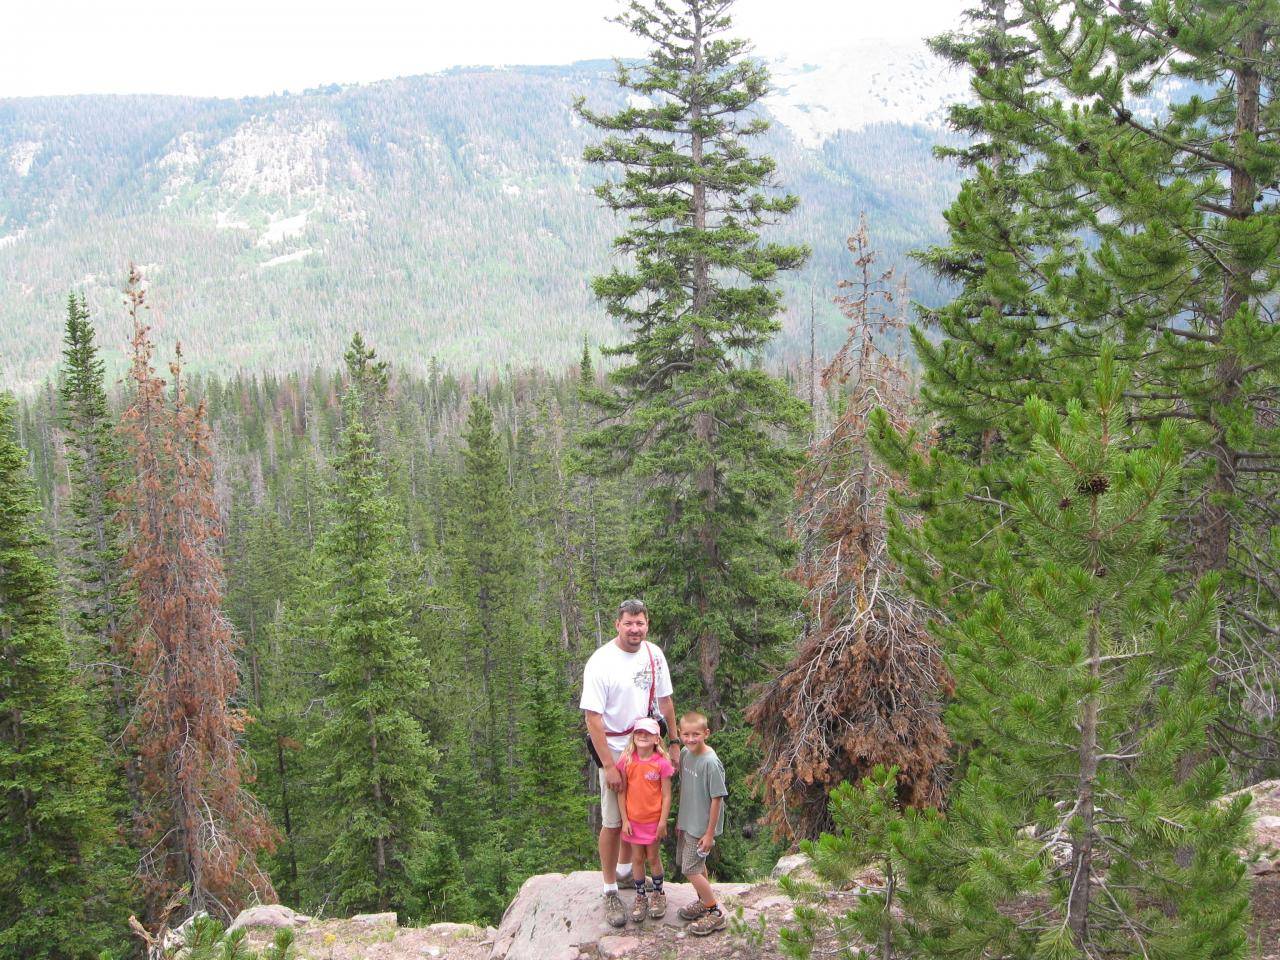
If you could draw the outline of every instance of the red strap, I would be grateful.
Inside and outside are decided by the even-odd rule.
[[[650,660],[651,674],[651,684],[650,688],[648,709],[646,715],[652,717],[654,705],[656,689],[656,667],[652,651],[647,641],[645,645]]]

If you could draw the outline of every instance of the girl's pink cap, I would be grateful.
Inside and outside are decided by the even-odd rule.
[[[633,732],[644,731],[656,736],[660,734],[660,729],[657,721],[649,717],[644,717],[635,721],[633,728]]]

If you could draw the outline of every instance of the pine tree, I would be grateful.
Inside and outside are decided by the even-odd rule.
[[[653,45],[649,59],[638,67],[619,65],[617,83],[644,101],[614,114],[599,114],[578,103],[581,116],[610,135],[583,153],[588,162],[623,166],[623,178],[596,189],[605,206],[629,216],[630,226],[614,241],[616,250],[630,258],[630,267],[596,278],[592,288],[631,338],[606,352],[625,359],[608,377],[612,388],[587,392],[610,422],[584,439],[589,468],[602,477],[629,468],[645,491],[632,518],[634,577],[664,631],[674,660],[696,667],[702,701],[717,728],[741,701],[741,689],[759,676],[763,654],[788,639],[797,596],[782,574],[793,548],[777,521],[798,457],[785,438],[805,422],[803,405],[789,395],[783,382],[748,364],[779,328],[780,293],[770,284],[780,271],[798,267],[806,255],[804,248],[762,241],[758,231],[796,208],[795,196],[772,193],[774,161],[751,153],[745,142],[763,133],[768,123],[750,110],[767,91],[767,71],[745,56],[746,41],[721,37],[730,26],[729,0],[682,0],[672,3],[634,0],[617,21]]]
[[[1010,505],[1017,523],[1016,557],[999,550],[991,563],[993,588],[972,613],[953,627],[957,692],[952,714],[974,738],[966,776],[954,792],[946,816],[910,815],[897,847],[906,864],[902,899],[915,956],[951,958],[1121,956],[1223,958],[1244,956],[1247,903],[1246,871],[1236,852],[1245,834],[1247,798],[1220,803],[1227,781],[1225,762],[1204,758],[1185,769],[1185,758],[1202,758],[1209,726],[1219,708],[1209,667],[1217,621],[1214,574],[1178,592],[1162,571],[1163,513],[1176,488],[1182,455],[1174,425],[1166,420],[1149,445],[1136,443],[1123,409],[1131,381],[1104,350],[1088,406],[1072,401],[1063,417],[1036,397],[1026,404],[1034,440],[1026,466],[1010,479]]]
[[[146,886],[148,920],[156,920],[163,906],[181,886],[188,887],[188,907],[231,918],[250,897],[275,898],[269,881],[256,862],[257,853],[272,845],[273,833],[255,799],[245,790],[239,737],[246,717],[232,705],[238,688],[237,639],[222,611],[222,569],[217,547],[219,528],[213,496],[210,436],[203,405],[189,402],[179,357],[170,367],[174,380],[170,404],[165,403],[164,382],[155,376],[140,275],[132,268],[127,289],[133,326],[130,403],[121,421],[133,466],[131,483],[125,488],[123,518],[129,532],[125,565],[137,598],[130,627],[132,664],[138,678],[138,700],[125,736],[140,758],[143,801],[141,839],[147,850],[138,869]]]
[[[432,769],[437,758],[411,708],[427,686],[426,664],[405,625],[406,600],[394,590],[392,569],[397,533],[381,464],[363,420],[360,390],[353,384],[342,400],[344,420],[331,505],[333,521],[318,545],[329,577],[326,593],[331,612],[327,628],[332,664],[326,677],[328,718],[314,745],[325,764],[322,787],[330,843],[324,860],[325,878],[333,901],[345,909],[402,909],[413,895],[415,861],[428,839]]]
[[[53,573],[39,555],[47,543],[38,528],[35,500],[26,456],[14,439],[11,398],[0,394],[0,805],[0,957],[6,960],[77,960],[93,956],[113,942],[107,925],[123,919],[111,914],[120,904],[124,890],[123,874],[113,874],[107,853],[115,840],[99,758],[105,746],[93,733],[85,694],[71,668],[69,647],[60,627]]]
[[[971,59],[977,102],[959,114],[961,125],[992,146],[948,214],[951,244],[926,259],[964,285],[962,295],[934,315],[945,336],[937,346],[916,337],[926,376],[925,397],[968,460],[1023,456],[1030,438],[1013,409],[1030,392],[1060,403],[1082,395],[1101,341],[1115,342],[1121,359],[1138,364],[1131,400],[1138,422],[1186,421],[1190,426],[1182,487],[1173,500],[1171,567],[1222,574],[1224,620],[1216,669],[1223,670],[1238,731],[1251,714],[1268,726],[1275,717],[1258,692],[1275,684],[1274,654],[1280,599],[1270,488],[1280,457],[1274,407],[1280,340],[1267,305],[1280,287],[1280,212],[1275,185],[1280,179],[1280,106],[1265,79],[1280,69],[1280,7],[1272,0],[1247,3],[1076,5],[1054,0],[983,5],[992,23],[1005,23],[1014,39],[1000,42],[984,27],[969,44],[944,43]],[[1002,523],[992,474],[965,469],[921,474],[921,502],[931,519],[923,531],[946,571],[973,570],[971,558],[945,547],[948,542],[971,544]],[[946,515],[958,492],[984,528]],[[1250,753],[1274,749],[1246,733]],[[973,591],[960,587],[960,606],[973,599]]]

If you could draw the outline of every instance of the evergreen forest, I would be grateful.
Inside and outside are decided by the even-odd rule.
[[[22,328],[61,345],[57,367],[33,387],[34,351],[0,367],[15,378],[0,395],[0,960],[142,958],[149,936],[200,912],[227,923],[249,904],[279,902],[324,917],[393,910],[403,924],[497,921],[528,877],[597,868],[598,793],[578,703],[586,658],[612,639],[619,601],[640,596],[672,670],[676,710],[705,713],[730,786],[727,823],[708,864],[717,882],[765,877],[782,854],[805,851],[818,879],[782,881],[796,906],[781,940],[789,956],[914,960],[1224,960],[1258,956],[1249,787],[1280,774],[1280,0],[979,0],[929,46],[972,84],[934,149],[955,171],[939,237],[879,231],[883,209],[841,214],[842,245],[809,227],[838,213],[806,208],[760,105],[771,79],[733,23],[733,0],[629,0],[615,22],[649,43],[647,59],[615,63],[609,89],[584,81],[569,114],[593,203],[610,214],[611,237],[583,229],[581,289],[596,317],[587,336],[503,292],[504,328],[488,327],[472,351],[526,323],[548,348],[482,363],[451,334],[438,345],[396,298],[360,290],[341,311],[342,345],[280,357],[308,331],[276,332],[276,305],[206,300],[192,316],[240,315],[259,351],[219,357],[214,332],[178,344],[158,317],[143,251],[135,251],[105,299],[57,268],[37,276],[43,309]],[[797,272],[814,260],[830,266],[822,324],[798,297]],[[835,917],[825,896],[871,865],[881,880]],[[444,299],[461,330],[478,290],[450,289]],[[488,247],[494,288],[507,284],[506,250]],[[316,91],[337,98],[359,126],[362,94]],[[446,270],[417,289],[424,302],[450,286]],[[452,245],[484,226],[460,213]],[[909,245],[918,282],[891,265]],[[24,336],[0,309],[0,343]],[[344,282],[331,276],[312,293],[328,299]],[[123,192],[110,215],[130,222]]]

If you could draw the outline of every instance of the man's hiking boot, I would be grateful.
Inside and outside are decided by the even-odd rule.
[[[626,912],[622,901],[617,892],[611,890],[604,895],[604,903],[606,920],[609,925],[616,928],[626,927]]]
[[[648,916],[652,919],[660,919],[665,916],[667,908],[667,899],[665,893],[660,891],[656,891],[648,895]]]
[[[636,897],[630,915],[632,922],[638,924],[643,922],[648,915],[648,899],[646,893],[639,893]]]
[[[677,912],[678,916],[683,920],[690,921],[694,921],[704,916],[708,911],[706,907],[702,904],[700,900],[695,898],[692,902],[679,908]]]
[[[722,911],[718,909],[713,909],[706,912],[698,919],[689,924],[688,931],[696,936],[705,936],[724,928],[727,924],[727,919]]]

